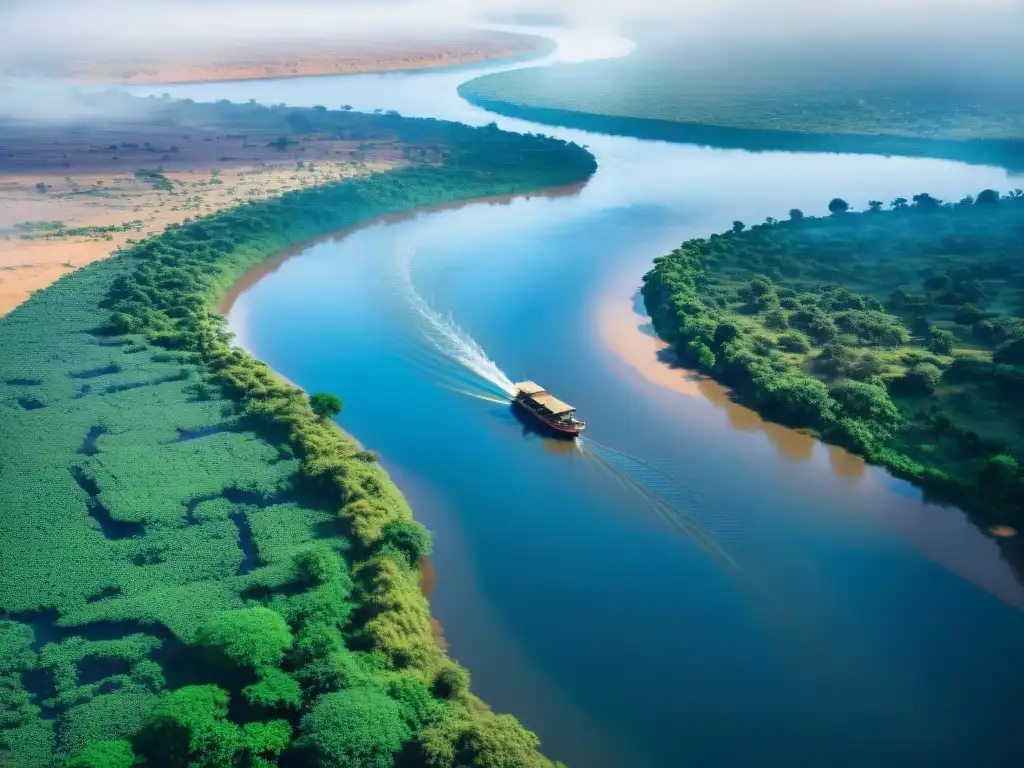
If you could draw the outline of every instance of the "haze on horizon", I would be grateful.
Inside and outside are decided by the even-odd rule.
[[[478,24],[491,13],[559,15],[572,25],[631,31],[638,29],[683,43],[704,39],[732,40],[775,39],[928,40],[969,43],[981,52],[985,43],[1015,39],[1024,33],[1024,4],[1018,0],[718,0],[494,0],[304,0],[206,0],[7,0],[0,9],[0,67],[19,60],[102,52],[129,55],[240,38],[290,38],[325,35],[368,38],[384,34],[435,33],[440,30]]]

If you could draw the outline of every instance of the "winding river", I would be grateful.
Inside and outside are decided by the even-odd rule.
[[[497,117],[460,101],[455,87],[470,77],[523,63],[445,71],[160,87],[176,96],[375,108],[558,135],[590,146],[601,168],[585,187],[424,213],[314,245],[255,274],[231,306],[230,322],[246,348],[307,390],[338,392],[347,403],[342,424],[375,450],[435,536],[433,609],[453,656],[470,669],[476,692],[497,710],[512,712],[541,737],[546,754],[579,768],[763,765],[1010,765],[1024,761],[1019,715],[1024,669],[1024,589],[1006,554],[1019,544],[975,529],[958,510],[928,505],[913,487],[798,433],[768,423],[730,402],[721,388],[672,367],[636,302],[637,287],[652,258],[688,238],[726,229],[735,218],[754,223],[797,207],[816,214],[837,194],[858,205],[926,191],[948,200],[984,189],[1020,186],[1001,169],[919,159],[724,150],[587,134]],[[516,419],[503,396],[504,378],[536,380],[578,407],[588,436],[576,446],[543,438]],[[610,35],[565,31],[550,62],[628,55],[632,43]]]

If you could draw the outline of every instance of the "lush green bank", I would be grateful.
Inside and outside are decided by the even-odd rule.
[[[868,67],[864,53],[850,64],[834,51],[819,52],[819,56],[772,50],[744,54],[746,44],[727,58],[718,51],[642,45],[636,53],[624,59],[523,69],[483,76],[460,86],[459,93],[470,102],[505,115],[595,132],[757,151],[808,151],[925,156],[1024,169],[1024,116],[1011,81],[988,75],[972,79],[969,68],[955,77],[943,71],[930,80],[918,61],[905,61],[886,51]]]
[[[110,259],[70,274],[0,320],[0,627],[0,750],[12,766],[126,766],[130,765],[545,766],[535,737],[510,717],[492,714],[468,691],[466,672],[448,660],[432,639],[416,566],[431,544],[400,494],[374,460],[313,412],[306,396],[235,347],[211,307],[239,274],[282,248],[379,216],[424,205],[532,190],[584,180],[596,167],[588,152],[560,141],[434,121],[292,110],[281,116],[291,125],[317,130],[322,119],[358,138],[389,138],[443,161],[309,189],[178,225]],[[262,108],[246,105],[253,120]]]
[[[676,346],[685,361],[733,387],[734,396],[775,420],[818,433],[919,484],[939,499],[957,502],[990,524],[1024,525],[1024,297],[1024,192],[1017,190],[1005,197],[989,190],[954,204],[944,204],[925,194],[893,201],[889,211],[877,201],[864,213],[850,213],[844,200],[833,200],[829,217],[811,218],[794,209],[787,221],[770,220],[750,228],[738,221],[730,232],[687,242],[660,259],[644,278],[643,294],[658,333]]]

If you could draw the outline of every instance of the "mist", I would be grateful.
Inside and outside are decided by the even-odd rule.
[[[709,40],[877,39],[882,40],[970,42],[979,49],[988,41],[1008,41],[1024,33],[1024,4],[1017,0],[698,0],[395,0],[388,1],[316,0],[289,3],[284,0],[153,0],[91,0],[86,4],[64,0],[7,0],[0,11],[0,68],[9,69],[13,64],[100,53],[128,56],[250,39],[294,39],[326,36],[367,40],[386,35],[430,35],[479,23],[492,14],[541,14],[560,17],[571,25],[610,28],[681,44]]]

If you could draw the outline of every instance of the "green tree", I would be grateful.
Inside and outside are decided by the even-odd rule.
[[[911,392],[929,394],[935,390],[942,378],[942,371],[935,364],[924,362],[915,365],[901,378],[901,385]]]
[[[796,208],[794,208],[789,211],[789,218],[794,221],[799,221],[804,219],[805,215],[803,211]]]
[[[893,210],[897,210],[906,209],[908,206],[908,200],[903,197],[897,197],[889,204]]]
[[[199,629],[195,642],[199,645],[216,651],[238,666],[258,669],[267,666],[277,666],[292,643],[292,637],[286,621],[280,614],[261,606],[217,613]]]
[[[732,231],[737,234],[743,232],[746,226],[742,221],[737,220],[732,223]]]
[[[1014,457],[1004,454],[1000,454],[989,458],[986,462],[980,475],[981,487],[987,494],[998,497],[1004,496],[1019,490],[1021,478],[1020,466]]]
[[[1000,195],[998,191],[991,189],[986,189],[977,194],[975,201],[976,204],[982,205],[998,203],[1000,199]]]
[[[929,344],[929,350],[935,354],[942,355],[949,355],[952,353],[954,344],[956,339],[953,333],[947,330],[932,327]]]
[[[371,688],[359,687],[325,694],[320,697],[309,714],[302,718],[299,746],[311,752],[321,768],[391,768],[394,764],[394,756],[412,734],[398,702],[383,693]]]
[[[129,742],[121,740],[105,740],[91,743],[81,753],[67,761],[67,768],[131,768],[136,765],[137,758]]]
[[[871,212],[874,213],[880,212],[884,204],[882,201],[872,200],[868,203],[870,213]]]
[[[343,407],[342,401],[335,395],[328,393],[318,393],[310,396],[309,400],[311,409],[319,418],[324,419],[339,415],[342,411]]]
[[[1008,340],[1000,344],[996,348],[993,357],[994,361],[998,363],[1011,364],[1024,364],[1024,336]]]
[[[957,308],[954,315],[954,319],[957,324],[964,325],[973,325],[984,318],[984,313],[969,302]]]
[[[828,210],[834,215],[848,212],[850,208],[849,203],[840,198],[833,198],[828,205]]]
[[[687,351],[689,356],[696,364],[699,369],[706,372],[714,368],[716,357],[713,351],[702,341],[698,340],[693,340],[687,346]]]
[[[382,551],[392,550],[400,553],[410,565],[416,565],[422,558],[430,553],[432,544],[429,532],[418,522],[411,520],[396,520],[390,522],[382,528],[378,545]]]
[[[847,380],[833,390],[832,394],[844,412],[852,417],[870,423],[874,432],[884,439],[888,438],[903,421],[901,414],[885,387],[864,382]]]
[[[150,764],[175,768],[219,768],[232,765],[236,755],[242,746],[241,730],[227,719],[229,697],[226,691],[214,685],[185,687],[163,694],[154,706],[147,723],[137,740],[138,751]]]

